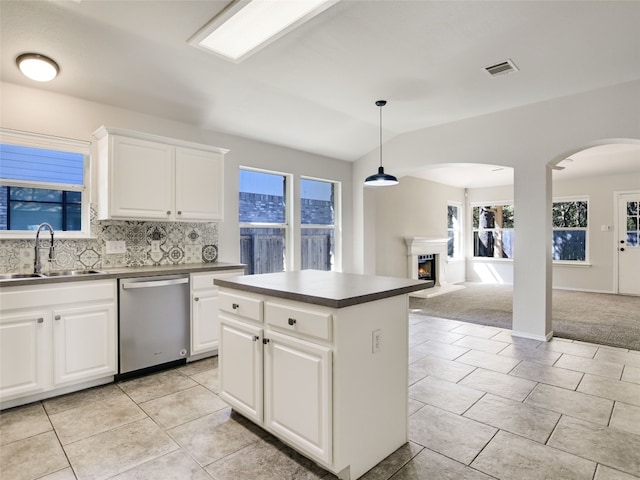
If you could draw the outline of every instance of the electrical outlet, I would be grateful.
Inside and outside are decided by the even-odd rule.
[[[381,349],[382,335],[381,330],[379,329],[372,332],[372,353],[379,353]]]
[[[126,241],[106,241],[105,248],[106,246],[106,254],[122,254],[126,253]]]
[[[151,253],[160,253],[160,241],[158,240],[152,240],[151,243]]]

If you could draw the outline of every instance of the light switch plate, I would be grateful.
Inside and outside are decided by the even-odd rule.
[[[122,241],[106,241],[106,254],[122,254],[126,253],[126,242],[121,240]]]

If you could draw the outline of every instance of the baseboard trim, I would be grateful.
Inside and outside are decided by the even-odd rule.
[[[551,331],[544,336],[532,334],[525,332],[513,331],[512,329],[511,334],[513,336],[541,341],[546,342],[552,341],[551,340],[553,336],[553,331]]]

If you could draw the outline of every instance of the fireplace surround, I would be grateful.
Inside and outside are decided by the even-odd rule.
[[[430,279],[433,283],[433,288],[425,287],[426,289],[411,294],[409,295],[429,298],[430,297],[447,293],[464,288],[464,286],[452,284],[447,281],[446,269],[447,261],[447,248],[449,239],[445,237],[405,237],[405,242],[407,246],[408,270],[408,278],[416,279],[420,279],[419,271],[421,266],[422,260],[426,260],[429,257],[433,259],[431,278]]]

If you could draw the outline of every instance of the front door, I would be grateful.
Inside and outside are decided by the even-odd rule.
[[[618,294],[640,295],[640,191],[639,193],[619,194],[618,199],[618,226],[617,251],[618,273]]]

